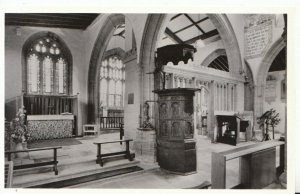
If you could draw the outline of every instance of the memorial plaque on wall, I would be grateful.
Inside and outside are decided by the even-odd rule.
[[[246,17],[245,22],[244,30],[245,32],[245,57],[246,59],[250,59],[258,57],[260,57],[264,54],[271,43],[272,41],[272,27],[274,19],[274,15],[270,14],[251,14]]]
[[[270,80],[272,81],[266,81],[265,92],[265,101],[269,103],[270,105],[270,103],[275,101],[277,96],[276,93],[276,87],[277,83],[276,82],[278,81],[274,80]]]
[[[128,96],[128,104],[134,104],[134,93],[129,93]]]

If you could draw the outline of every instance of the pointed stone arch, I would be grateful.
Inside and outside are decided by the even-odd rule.
[[[217,57],[222,56],[226,56],[226,52],[225,49],[217,49],[215,50],[206,57],[201,64],[203,66],[204,66],[208,67],[210,63],[211,64]]]
[[[114,14],[107,16],[102,27],[99,32],[93,48],[90,60],[88,76],[88,122],[92,123],[95,122],[96,115],[98,115],[98,111],[97,108],[99,105],[97,88],[99,88],[99,82],[96,80],[99,80],[99,73],[98,75],[99,69],[99,61],[100,59],[101,61],[105,54],[106,49],[113,34],[115,27],[120,24],[125,23],[125,16],[122,14]]]
[[[264,91],[266,80],[267,75],[270,67],[271,67],[272,63],[281,50],[285,48],[286,44],[283,38],[281,36],[277,41],[273,43],[273,44],[268,50],[264,56],[259,66],[259,69],[257,77],[255,81],[255,100],[254,102],[255,106],[254,111],[255,109],[255,114],[256,116],[260,116],[263,112],[264,101],[265,95]]]
[[[140,77],[141,85],[141,102],[150,100],[151,101],[156,99],[155,95],[152,93],[154,80],[150,77],[146,82],[146,74],[154,71],[155,67],[154,63],[156,46],[160,34],[162,33],[161,29],[164,25],[163,24],[168,17],[166,14],[149,14],[146,22],[142,39],[140,51],[140,56],[139,61],[142,69]],[[217,29],[223,41],[228,59],[229,66],[229,70],[234,74],[239,75],[240,71],[243,69],[240,51],[236,36],[230,22],[225,14],[207,14],[210,19]],[[157,116],[154,113],[153,117]]]

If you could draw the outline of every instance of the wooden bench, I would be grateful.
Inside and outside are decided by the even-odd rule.
[[[109,141],[105,142],[94,142],[95,145],[97,145],[97,155],[96,164],[101,164],[99,165],[103,166],[103,158],[106,158],[112,156],[123,155],[131,161],[133,160],[134,156],[131,155],[129,148],[129,142],[134,140],[130,139],[126,139],[124,140]],[[101,151],[101,145],[105,144],[120,143],[122,142],[125,142],[126,144],[126,150],[124,151],[115,152],[102,154]]]
[[[120,140],[122,140],[124,136],[124,124],[122,123],[120,123]],[[122,144],[122,142],[124,141],[120,141],[121,146]]]
[[[45,148],[40,148],[28,149],[16,151],[8,151],[4,154],[8,156],[8,161],[11,161],[11,154],[13,154],[23,152],[29,152],[40,151],[53,150],[53,159],[52,161],[42,162],[30,164],[18,165],[13,167],[14,169],[14,170],[30,168],[36,167],[49,165],[53,165],[53,170],[55,173],[55,175],[58,175],[58,171],[57,166],[58,163],[57,158],[57,149],[61,149],[63,147],[43,147]]]
[[[274,176],[276,176],[276,170],[281,171],[283,171],[284,163],[284,142],[278,141],[272,140],[274,141],[269,141],[258,143],[251,145],[240,147],[226,151],[217,153],[213,152],[212,155],[211,180],[212,184],[212,189],[225,189],[226,185],[226,162],[233,159],[240,158],[240,185],[233,187],[240,188],[256,188],[254,189],[262,188],[268,184],[270,184],[270,181],[274,180]],[[276,169],[276,147],[280,145],[279,167]]]
[[[5,188],[10,188],[12,187],[13,171],[13,162],[11,161],[7,162],[5,164]]]

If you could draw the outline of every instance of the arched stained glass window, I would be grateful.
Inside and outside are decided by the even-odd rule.
[[[27,51],[26,56],[27,83],[27,93],[30,94],[58,95],[65,95],[69,94],[69,79],[69,66],[66,55],[64,54],[63,49],[59,43],[56,38],[52,37],[46,35],[46,36],[39,38],[31,43],[31,45]]]
[[[53,91],[53,64],[52,59],[48,56],[46,56],[43,61],[43,93],[52,93]]]
[[[105,79],[101,79],[100,84],[101,91],[100,94],[100,102],[102,102],[102,106],[107,106],[107,87],[108,89],[107,84],[107,80]]]
[[[67,78],[68,76],[67,65],[64,59],[63,58],[59,58],[56,64],[56,75],[55,85],[57,85],[57,93],[62,94],[66,94],[67,92]]]
[[[41,92],[39,90],[39,60],[37,55],[35,54],[30,54],[27,60],[28,66],[28,79],[27,85],[29,94],[30,93],[37,93]]]
[[[122,108],[124,105],[123,100],[124,102],[124,98],[125,80],[125,67],[121,59],[120,59],[116,56],[112,56],[102,61],[99,73],[100,75],[100,89],[100,102],[102,106],[110,108]]]

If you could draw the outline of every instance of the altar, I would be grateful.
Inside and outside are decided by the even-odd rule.
[[[29,141],[40,140],[50,139],[65,138],[69,138],[73,136],[74,122],[74,115],[28,115],[27,118],[27,123],[29,135]]]

